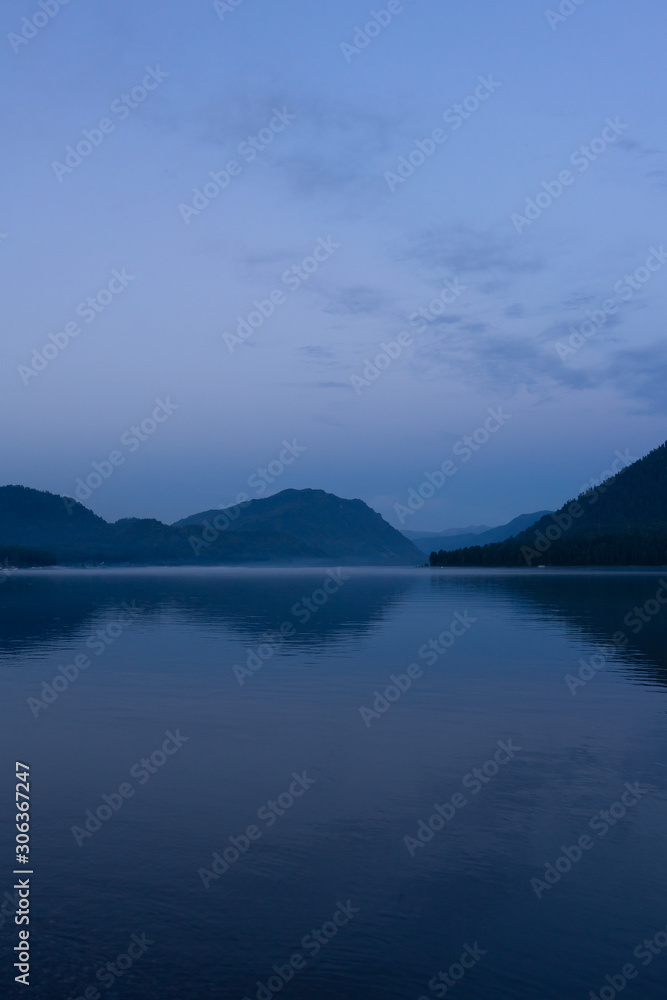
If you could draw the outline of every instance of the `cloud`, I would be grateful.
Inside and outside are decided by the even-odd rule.
[[[473,329],[475,324],[460,324],[449,337],[416,341],[411,370],[418,379],[432,380],[454,377],[458,383],[501,394],[529,391],[541,401],[565,391],[588,391],[609,388],[624,402],[637,405],[637,412],[667,413],[667,399],[664,388],[667,381],[667,345],[658,342],[639,347],[620,345],[618,336],[610,337],[608,331],[622,324],[622,318],[613,315],[597,334],[563,363],[555,348],[556,341],[566,342],[571,332],[570,324],[562,322],[552,324],[538,335],[521,336],[503,329],[501,325],[478,324],[485,329]]]
[[[580,311],[573,313],[570,319],[566,320],[560,318],[546,326],[541,332],[535,334],[535,338],[538,343],[550,345],[557,341],[566,340],[572,335],[573,329],[577,331],[585,318]],[[606,321],[588,343],[592,346],[599,346],[609,342],[609,331],[623,324],[624,317],[621,312],[607,317]],[[569,310],[565,309],[559,310],[559,317]]]
[[[667,398],[665,394],[665,384],[667,384],[667,345],[659,342],[640,348],[627,348],[616,351],[604,374],[621,394],[642,404],[642,412],[667,414]]]
[[[488,323],[478,322],[465,322],[460,324],[459,329],[467,333],[476,334],[485,332],[490,329]]]
[[[276,108],[285,109],[296,117],[253,161],[255,165],[268,164],[274,177],[277,171],[300,199],[328,193],[343,194],[357,202],[362,195],[367,200],[374,190],[378,199],[384,197],[384,190],[378,183],[387,153],[403,119],[395,110],[377,109],[319,93],[289,92],[277,82],[244,77],[231,93],[222,92],[185,116],[170,118],[167,127],[189,132],[195,142],[219,147],[231,156],[240,143],[267,126]],[[216,152],[211,156],[217,160],[222,155]]]
[[[322,193],[340,193],[352,198],[356,206],[363,196],[364,203],[374,191],[373,201],[384,197],[385,192],[377,180],[381,173],[385,158],[401,120],[395,113],[364,108],[320,97],[299,100],[300,131],[294,143],[281,154],[278,165],[287,176],[289,183],[299,196],[312,196]]]
[[[509,318],[524,318],[527,314],[526,307],[520,303],[515,303],[510,306],[506,307],[504,311],[504,315]]]
[[[657,169],[646,172],[646,177],[662,188],[667,187],[667,169]]]
[[[344,389],[351,392],[352,387],[350,382],[343,382],[328,380],[318,380],[314,381],[287,381],[280,383],[291,389]],[[337,426],[343,426],[345,425],[331,415],[311,414],[310,418],[319,422],[332,423]]]
[[[386,294],[369,286],[359,285],[336,289],[329,293],[329,301],[325,308],[328,313],[345,315],[356,314],[385,312],[392,300]]]
[[[617,147],[626,152],[634,154],[639,157],[648,157],[658,155],[663,155],[660,149],[648,147],[639,141],[621,136],[616,143]]]
[[[638,159],[649,159],[662,156],[664,164],[664,152],[660,149],[646,146],[639,141],[626,138],[620,138],[617,145],[624,151],[634,156]],[[645,177],[661,188],[667,187],[667,168],[663,167],[656,167],[645,172]]]
[[[436,227],[417,236],[410,247],[404,254],[404,259],[411,259],[428,270],[445,270],[456,275],[462,275],[487,273],[490,277],[534,274],[544,269],[545,265],[541,258],[522,249],[513,238],[496,234],[491,230],[480,230],[460,224]]]
[[[320,360],[329,359],[333,359],[335,356],[333,351],[320,345],[305,345],[297,348],[298,353],[302,353],[311,358]]]

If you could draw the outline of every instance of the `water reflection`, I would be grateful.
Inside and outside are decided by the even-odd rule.
[[[335,568],[304,571],[254,571],[212,570],[138,571],[15,573],[0,590],[0,657],[39,653],[57,643],[88,636],[101,620],[114,617],[126,603],[141,609],[143,621],[179,620],[196,625],[223,626],[251,641],[258,641],[268,632],[279,631],[282,623],[291,623],[300,641],[320,643],[340,634],[363,632],[384,619],[416,582],[411,575],[370,573]]]
[[[488,954],[454,988],[459,1000],[558,1000],[588,996],[631,957],[634,945],[660,929],[667,890],[664,703],[666,615],[655,614],[581,697],[571,697],[563,676],[623,628],[626,614],[655,595],[661,574],[531,572],[355,571],[324,599],[326,571],[225,571],[17,573],[1,587],[0,738],[6,760],[25,754],[34,772],[39,878],[35,971],[40,1000],[81,997],[100,966],[125,950],[132,934],[147,933],[156,945],[103,995],[113,1000],[250,1000],[280,965],[349,898],[360,913],[279,992],[282,1000],[408,1000],[435,995],[427,983],[477,941]],[[588,830],[591,816],[616,802],[627,781],[639,781],[651,791],[581,862],[538,901],[529,882]],[[95,631],[113,621],[124,603],[143,609],[136,623],[34,719],[26,704]],[[261,818],[258,810],[289,789],[295,771],[315,781],[207,890],[197,872]],[[296,627],[277,654],[242,686],[231,668],[286,621]],[[424,672],[367,729],[359,711],[413,660]],[[129,779],[136,793],[79,847],[70,830]],[[412,855],[404,840],[458,791],[468,798],[454,818]],[[165,731],[179,729],[189,740],[142,785],[132,776],[131,766],[162,746]],[[430,666],[419,651],[459,613],[475,618],[473,626]],[[522,748],[477,794],[463,779],[491,758],[501,739]],[[664,989],[657,960],[636,983],[642,1000],[662,1000]],[[12,826],[0,819],[0,849],[10,857]],[[3,928],[0,950],[9,961],[11,946]]]
[[[471,571],[368,571],[333,569],[308,571],[228,570],[49,571],[13,574],[0,589],[0,660],[17,662],[19,656],[48,653],[55,645],[73,641],[84,642],[100,624],[117,615],[125,603],[140,608],[143,625],[168,620],[226,628],[243,642],[256,644],[283,631],[281,642],[287,650],[291,644],[321,646],[332,640],[366,634],[400,609],[407,596],[427,595],[464,601],[474,596],[504,602],[522,617],[535,617],[546,624],[561,627],[593,654],[603,648],[606,659],[629,668],[637,682],[667,685],[667,606],[656,601],[656,592],[667,595],[665,575],[658,572],[623,572],[549,571],[478,573]],[[325,580],[333,592],[323,596]]]
[[[508,599],[520,614],[537,616],[546,624],[557,624],[565,628],[575,641],[589,647],[588,656],[602,649],[607,660],[628,666],[627,675],[640,683],[667,685],[667,606],[656,599],[656,594],[667,600],[667,576],[666,572],[624,571],[532,571],[528,573],[499,572],[495,574],[432,575],[429,583],[436,593],[451,593],[453,589],[465,593]]]

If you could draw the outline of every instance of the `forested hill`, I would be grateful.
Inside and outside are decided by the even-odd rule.
[[[361,500],[346,500],[320,490],[287,490],[268,498],[253,500],[226,510],[214,508],[170,526],[151,518],[125,518],[110,524],[74,499],[20,486],[0,486],[0,561],[8,566],[57,564],[206,565],[266,564],[331,565],[418,565],[424,561],[424,554]]]
[[[287,489],[269,497],[250,500],[230,508],[203,511],[178,521],[173,527],[201,531],[203,540],[229,528],[246,537],[249,532],[273,530],[278,531],[332,558],[360,564],[417,565],[424,562],[424,553],[360,499],[344,499],[321,490],[307,489]]]
[[[612,565],[667,565],[667,442],[604,481],[565,504],[557,511],[542,518],[528,529],[502,542],[480,546],[472,546],[450,552],[431,552],[431,566],[533,566],[541,564],[559,566]]]

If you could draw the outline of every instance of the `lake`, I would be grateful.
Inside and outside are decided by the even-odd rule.
[[[32,808],[30,927],[32,997],[224,1000],[352,1000],[453,997],[457,1000],[609,1000],[622,991],[641,1000],[664,1000],[667,971],[667,797],[667,621],[660,572],[385,570],[200,569],[13,572],[0,583],[0,738],[3,745],[0,910],[3,994],[23,995],[13,981],[14,760],[29,764]]]

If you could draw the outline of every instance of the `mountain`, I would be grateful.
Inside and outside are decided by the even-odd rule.
[[[480,525],[476,526],[470,526],[459,528],[452,528],[446,529],[440,532],[416,531],[412,531],[406,530],[401,532],[412,541],[428,537],[436,537],[440,538],[466,534],[477,535],[484,531],[491,530],[488,525]]]
[[[242,509],[212,510],[170,526],[149,518],[126,518],[110,524],[73,499],[20,486],[0,486],[0,559],[7,559],[7,565],[23,565],[100,563],[150,565],[266,563],[272,561],[325,564],[335,561],[348,564],[417,565],[425,561],[422,553],[361,500],[344,500],[319,490],[286,491],[273,497],[249,502]],[[18,546],[31,552],[16,552]]]
[[[111,525],[76,501],[46,492],[13,485],[0,488],[0,545],[17,545],[49,551],[58,559],[66,556],[76,560],[107,546],[111,540]]]
[[[481,546],[477,544],[451,552],[441,549],[431,554],[431,566],[512,566],[663,565],[667,564],[667,442],[600,484],[591,488],[511,539]]]
[[[289,489],[269,497],[253,500],[234,507],[204,511],[175,522],[174,528],[188,528],[204,541],[222,533],[233,534],[271,530],[277,531],[322,554],[325,559],[341,561],[351,564],[417,565],[423,562],[423,553],[410,541],[361,500],[346,500],[320,490],[306,489],[301,490]]]
[[[485,545],[489,543],[505,540],[529,527],[541,518],[552,512],[544,511],[520,515],[506,524],[476,532],[468,531],[460,534],[447,536],[439,535],[426,536],[415,539],[414,543],[426,554],[439,550],[450,551],[473,545]]]

